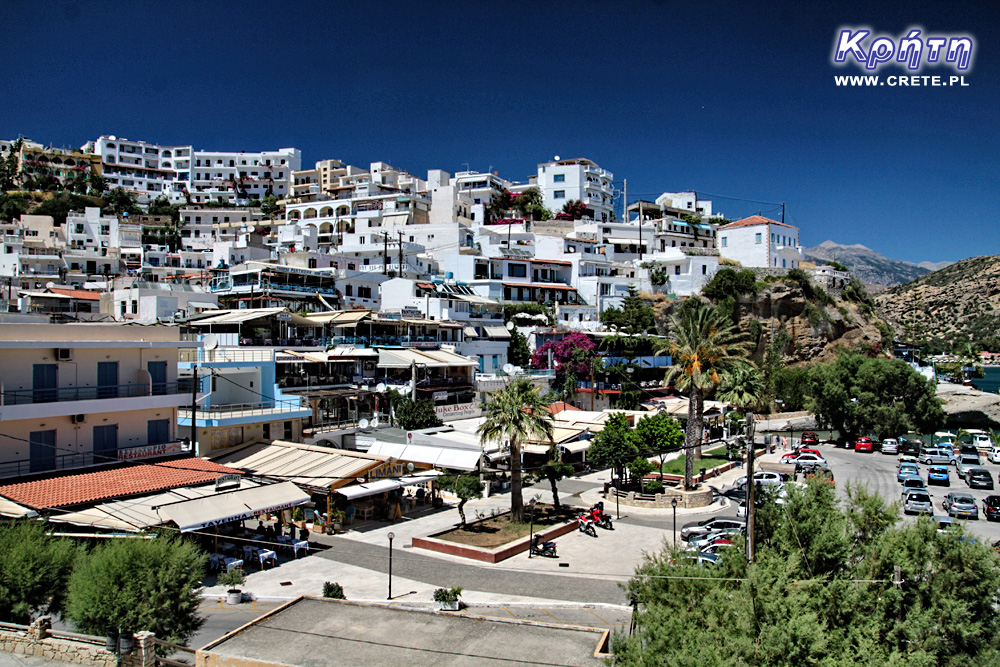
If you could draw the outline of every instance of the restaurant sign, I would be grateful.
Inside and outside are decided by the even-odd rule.
[[[481,414],[480,403],[466,403],[464,404],[459,404],[435,406],[435,412],[439,418],[445,421],[477,417]]]
[[[192,529],[206,528],[223,525],[228,523],[248,520],[262,514],[276,513],[302,504],[302,501],[292,501],[258,509],[250,510],[238,514],[206,521]]]
[[[178,454],[182,452],[182,444],[179,442],[166,443],[119,449],[117,453],[118,460],[127,461],[158,457],[174,454]]]
[[[402,476],[407,473],[407,464],[399,461],[392,461],[381,464],[368,472],[368,477],[372,479],[398,477]]]

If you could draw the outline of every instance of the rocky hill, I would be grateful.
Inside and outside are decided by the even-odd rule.
[[[878,295],[875,300],[878,313],[896,329],[897,336],[910,343],[942,350],[951,349],[953,343],[972,340],[992,348],[1000,344],[1000,256],[982,256],[964,260]]]
[[[804,249],[805,259],[821,263],[825,261],[835,261],[844,265],[856,276],[868,285],[891,287],[909,282],[929,273],[931,269],[906,261],[891,259],[863,245],[844,245],[828,240],[814,247]]]

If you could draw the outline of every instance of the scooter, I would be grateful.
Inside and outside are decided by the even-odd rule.
[[[530,551],[531,555],[550,557],[554,558],[557,557],[556,549],[556,545],[554,541],[541,542],[540,537],[535,536],[530,546]]]
[[[597,537],[593,519],[591,517],[590,513],[584,513],[578,517],[578,527],[581,532],[588,534],[593,537]]]
[[[599,503],[590,508],[590,516],[594,523],[604,529],[609,530],[613,530],[613,525],[611,517],[603,511],[603,502],[599,502]]]

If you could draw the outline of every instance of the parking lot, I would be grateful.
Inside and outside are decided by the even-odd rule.
[[[859,482],[893,502],[900,501],[901,486],[896,478],[896,467],[898,460],[897,455],[884,455],[879,452],[869,453],[859,453],[849,449],[838,448],[828,444],[822,444],[818,448],[834,473],[839,493],[844,494],[845,482]],[[982,455],[982,466],[990,472],[997,490],[972,489],[957,475],[954,466],[949,466],[951,486],[928,486],[937,516],[947,515],[941,505],[944,497],[952,491],[968,492],[976,499],[980,516],[979,520],[962,520],[969,532],[980,537],[991,544],[1000,539],[1000,522],[986,520],[983,515],[982,501],[987,495],[1000,494],[997,476],[1000,471],[1000,465],[991,463]],[[920,476],[926,481],[928,465],[919,464]],[[908,516],[906,520],[916,520]]]

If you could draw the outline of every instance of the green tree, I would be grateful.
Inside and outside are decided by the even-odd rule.
[[[485,418],[476,431],[482,443],[499,442],[508,448],[511,473],[511,520],[518,522],[524,522],[524,512],[522,492],[521,444],[533,438],[544,441],[551,441],[553,425],[552,417],[538,392],[538,388],[527,379],[522,377],[514,380],[503,389],[492,394],[491,401],[487,404]]]
[[[600,467],[611,467],[615,476],[623,478],[624,467],[626,462],[635,458],[639,453],[633,431],[624,413],[616,412],[611,414],[605,422],[603,430],[594,437],[588,453],[588,460]]]
[[[639,451],[648,455],[654,454],[659,456],[661,476],[666,454],[670,453],[679,449],[684,441],[684,433],[676,419],[665,413],[661,413],[642,417],[637,423],[633,433],[634,441]]]
[[[277,214],[281,207],[277,204],[278,198],[272,194],[263,198],[260,205],[261,213],[271,219]]]
[[[566,477],[572,476],[575,472],[573,466],[562,461],[562,456],[557,446],[553,444],[549,452],[549,460],[541,467],[539,471],[542,476],[549,481],[553,499],[553,506],[558,510],[561,506],[559,501],[557,485],[559,481]]]
[[[536,187],[530,187],[525,190],[514,197],[512,203],[513,207],[521,217],[537,221],[542,220],[548,220],[552,218],[552,213],[543,206],[543,196],[540,189]]]
[[[47,215],[52,217],[56,225],[60,226],[65,223],[68,213],[72,211],[82,211],[87,207],[93,205],[90,200],[81,196],[67,192],[62,192],[42,202],[31,212],[35,215]]]
[[[525,336],[515,327],[510,332],[511,337],[508,346],[507,359],[512,365],[524,368],[529,366],[531,362],[531,353]]]
[[[568,200],[563,206],[561,210],[560,218],[572,220],[579,220],[583,218],[587,215],[587,207],[585,203],[580,200]]]
[[[747,412],[761,410],[766,406],[766,390],[763,375],[752,363],[748,362],[734,367],[723,375],[717,393],[717,399],[733,406],[744,416]]]
[[[656,466],[643,456],[638,456],[626,465],[632,482],[637,482],[641,485],[644,477],[651,472],[656,469]]]
[[[5,221],[11,221],[17,219],[29,211],[29,199],[23,195],[11,195],[0,193],[0,220]]]
[[[620,332],[632,335],[644,333],[656,333],[655,314],[651,306],[638,296],[638,289],[633,285],[629,285],[627,296],[623,299],[622,308],[607,308],[601,314],[601,322],[606,326],[615,325]]]
[[[466,525],[466,517],[464,511],[464,507],[468,500],[482,498],[483,492],[483,488],[481,480],[476,475],[447,475],[439,478],[439,484],[442,489],[456,495],[459,499],[459,503],[457,507],[461,521],[460,525],[463,529]]]
[[[504,190],[492,196],[485,208],[485,215],[487,223],[493,222],[497,220],[504,219],[508,217],[513,207],[514,195],[508,190]]]
[[[109,540],[78,561],[69,582],[66,609],[66,614],[80,632],[102,635],[110,628],[119,627],[133,631],[152,631],[158,638],[183,645],[204,622],[197,612],[201,601],[198,591],[207,563],[207,556],[192,543],[176,537],[161,536],[151,539],[129,539]]]
[[[19,157],[23,146],[23,139],[18,138],[8,148],[6,152],[0,147],[0,193],[12,190],[18,189],[21,185],[20,161]]]
[[[810,406],[821,422],[829,424],[839,432],[840,437],[852,441],[861,435],[873,434],[878,438],[897,437],[902,433],[912,432],[931,433],[945,424],[945,415],[933,384],[901,360],[891,360],[883,358],[869,358],[857,353],[842,353],[834,361],[812,367],[809,378]]]
[[[45,525],[35,521],[24,520],[3,525],[0,529],[0,552],[3,556],[0,560],[0,620],[24,624],[29,623],[36,612],[58,613],[62,610],[64,593],[77,553],[75,545],[70,540],[49,537],[46,533]]]
[[[105,194],[104,197],[107,206],[111,208],[114,214],[119,215],[127,214],[130,215],[138,215],[142,213],[142,209],[138,206],[135,193],[126,190],[120,187],[116,187]]]
[[[694,459],[701,459],[701,446],[704,429],[704,400],[706,395],[717,387],[725,374],[746,363],[749,353],[749,344],[732,323],[717,308],[692,297],[679,311],[672,321],[670,339],[664,347],[671,354],[673,363],[668,375],[680,389],[688,393],[688,414],[685,445],[685,489],[693,488]]]
[[[702,295],[714,301],[720,301],[731,296],[737,297],[754,295],[757,291],[757,283],[753,270],[745,269],[739,271],[729,268],[723,268],[718,270],[711,280],[702,288]]]
[[[88,177],[88,193],[95,196],[101,196],[107,189],[107,180],[104,176],[91,171]]]
[[[426,399],[414,401],[394,390],[388,392],[391,407],[398,427],[404,430],[417,430],[441,426],[443,423],[435,412],[433,403]]]

